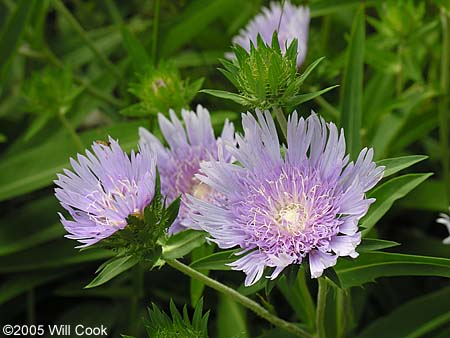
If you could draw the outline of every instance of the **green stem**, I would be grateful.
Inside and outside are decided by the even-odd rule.
[[[69,121],[63,113],[58,113],[57,115],[61,123],[66,130],[69,134],[77,148],[80,153],[82,153],[86,150],[81,139],[76,132]]]
[[[54,0],[53,3],[56,10],[62,15],[63,15],[70,24],[79,35],[86,44],[98,58],[100,62],[102,62],[106,68],[108,68],[115,77],[120,81],[122,80],[122,76],[112,63],[103,55],[92,40],[88,36],[86,32],[80,24],[76,19],[60,0]]]
[[[137,326],[140,322],[135,319],[140,317],[140,303],[144,295],[144,272],[143,268],[139,265],[138,265],[133,268],[132,272],[133,294],[131,298],[130,307],[130,317],[129,326],[130,332],[137,332]]]
[[[124,23],[122,18],[120,14],[120,12],[115,3],[114,0],[104,0],[106,6],[108,11],[112,18],[116,26],[122,26]]]
[[[396,81],[396,93],[398,97],[402,92],[403,88],[403,74],[402,76],[403,71],[402,54],[403,49],[402,46],[402,42],[399,43],[397,50],[397,55],[398,61],[401,66],[401,68],[397,74]]]
[[[320,277],[318,280],[318,284],[319,284],[317,301],[316,318],[316,331],[317,329],[316,336],[318,338],[326,338],[326,332],[324,322],[325,324],[325,318],[326,302],[328,290],[328,283],[325,277]]]
[[[303,321],[311,328],[314,330],[315,326],[315,313],[316,311],[315,304],[312,298],[306,281],[305,274],[305,269],[301,267],[299,269],[295,283],[298,284],[294,287],[298,290],[301,301],[305,309],[305,317]]]
[[[338,338],[345,337],[347,332],[351,329],[351,327],[353,320],[353,311],[351,303],[351,295],[349,291],[350,290],[346,290],[335,288],[336,296],[336,337]]]
[[[275,116],[279,124],[283,134],[284,137],[287,141],[287,121],[283,111],[281,107],[275,107],[274,110]]]
[[[236,302],[246,307],[258,315],[274,325],[287,331],[299,337],[306,337],[313,338],[309,333],[292,323],[290,323],[272,314],[266,309],[256,302],[245,296],[244,296],[235,290],[219,282],[176,260],[168,259],[170,260],[166,260],[167,264],[188,276],[197,280],[212,288],[217,291],[226,295]]]
[[[160,4],[160,0],[155,0],[154,7],[153,30],[152,28],[152,41],[151,56],[152,64],[156,66],[157,46],[158,40],[159,20]]]
[[[448,16],[443,8],[441,10],[442,40],[441,71],[440,72],[441,76],[440,81],[439,116],[440,125],[439,129],[441,153],[441,157],[443,174],[443,179],[445,186],[446,200],[448,206],[450,203],[450,162],[449,139],[449,117],[448,119],[449,101],[448,97],[449,89],[449,70],[450,66],[449,62],[450,38],[450,31],[448,23]]]

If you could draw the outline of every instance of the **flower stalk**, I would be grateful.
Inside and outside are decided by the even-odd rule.
[[[277,120],[279,124],[284,137],[287,141],[287,120],[281,107],[275,107],[274,109],[274,113]]]
[[[312,335],[294,324],[286,321],[276,316],[256,302],[245,296],[233,289],[205,275],[190,267],[175,259],[166,260],[167,264],[183,273],[184,274],[201,282],[215,290],[229,297],[238,303],[244,306],[266,320],[274,325],[291,333],[299,337],[303,337],[312,338]]]
[[[79,152],[82,153],[86,150],[81,139],[69,121],[64,114],[65,113],[59,113],[57,114],[58,118],[62,125],[66,130],[69,134],[72,140],[76,146]]]
[[[325,318],[326,302],[328,290],[328,283],[325,277],[318,278],[318,285],[319,285],[317,301],[316,320],[316,338],[326,338],[326,332],[324,324],[325,322]]]

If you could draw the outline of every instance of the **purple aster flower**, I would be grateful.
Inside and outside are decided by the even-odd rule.
[[[189,225],[185,220],[187,201],[184,195],[188,193],[200,199],[214,203],[218,203],[221,197],[209,187],[198,180],[195,176],[198,172],[201,161],[221,159],[225,164],[231,161],[231,156],[224,148],[223,143],[229,143],[234,144],[234,126],[226,120],[221,135],[216,141],[208,110],[198,104],[196,112],[192,111],[182,110],[181,114],[185,124],[185,129],[173,110],[170,111],[170,122],[163,114],[158,115],[160,129],[170,148],[165,148],[157,138],[144,128],[139,128],[140,144],[150,144],[157,153],[157,162],[161,180],[161,193],[167,197],[169,203],[181,195],[182,199],[179,215],[169,230],[169,234],[179,232]]]
[[[449,236],[444,239],[443,242],[445,244],[450,244],[450,216],[444,213],[440,213],[439,216],[439,218],[435,222],[445,225],[449,233]],[[450,211],[450,206],[449,209]]]
[[[250,40],[256,46],[258,33],[260,34],[264,42],[270,45],[274,31],[277,31],[280,46],[283,52],[286,50],[286,46],[290,44],[294,39],[298,39],[298,46],[297,67],[300,67],[304,60],[306,55],[309,25],[310,17],[308,8],[306,7],[292,5],[289,1],[285,1],[284,6],[277,2],[272,2],[269,8],[263,7],[262,12],[255,17],[245,28],[240,30],[239,34],[233,38],[233,43],[238,44],[250,52]]]
[[[315,114],[304,120],[294,112],[288,122],[287,147],[283,147],[282,155],[274,122],[269,112],[262,113],[257,110],[258,122],[250,113],[243,114],[242,121],[245,136],[236,136],[237,144],[227,148],[240,165],[217,161],[203,162],[198,179],[224,196],[225,203],[219,206],[190,196],[191,205],[189,215],[195,227],[208,232],[211,240],[221,248],[240,247],[239,255],[246,253],[243,257],[230,264],[236,270],[243,270],[246,274],[245,286],[251,285],[260,279],[266,267],[275,268],[269,278],[275,279],[285,267],[291,264],[299,264],[308,256],[312,278],[320,277],[327,267],[333,266],[339,256],[358,257],[355,250],[362,237],[358,229],[358,221],[363,217],[374,199],[365,198],[365,193],[382,178],[384,167],[377,167],[373,160],[373,150],[364,148],[360,153],[355,163],[349,161],[349,157],[346,153],[343,129],[340,133],[333,123],[327,124]]]
[[[132,214],[141,214],[146,206],[150,204],[154,196],[156,172],[156,157],[147,145],[140,145],[140,153],[132,152],[130,157],[123,151],[117,141],[109,137],[109,144],[96,142],[92,146],[93,153],[86,151],[86,156],[78,154],[78,162],[71,158],[70,162],[74,172],[65,169],[63,174],[58,174],[58,179],[54,182],[59,188],[55,188],[55,194],[61,204],[69,213],[74,220],[68,220],[60,214],[61,221],[68,233],[67,238],[75,239],[84,244],[80,247],[92,245],[122,229],[127,225],[127,217]]]

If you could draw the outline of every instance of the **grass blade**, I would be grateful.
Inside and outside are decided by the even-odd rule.
[[[341,125],[344,129],[346,134],[346,139],[351,157],[356,158],[360,148],[360,135],[362,112],[363,80],[364,50],[365,38],[365,21],[364,8],[362,5],[359,9],[354,19],[352,30],[349,43],[345,70],[344,72],[343,87],[341,101],[342,108],[341,111]]]

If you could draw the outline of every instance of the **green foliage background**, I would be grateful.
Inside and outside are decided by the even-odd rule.
[[[168,61],[177,68],[188,89],[201,83],[195,80],[204,78],[203,87],[233,91],[230,83],[216,70],[234,35],[268,2],[257,0],[98,1],[0,0],[0,202],[0,323],[65,323],[102,324],[108,326],[111,337],[125,333],[139,336],[145,332],[141,319],[152,301],[167,310],[170,298],[178,305],[195,303],[204,292],[204,308],[211,309],[209,331],[211,337],[279,337],[281,333],[231,301],[166,267],[150,271],[134,268],[99,288],[85,289],[100,262],[111,257],[108,251],[88,250],[78,254],[74,242],[63,238],[64,232],[57,214],[61,209],[53,195],[53,181],[58,173],[69,166],[69,158],[96,140],[105,140],[108,134],[117,139],[126,150],[135,148],[138,138],[137,127],[144,126],[157,132],[154,111],[135,119],[120,113],[140,102],[138,96],[128,90],[148,69],[148,65]],[[424,174],[408,174],[408,168],[389,185],[382,185],[373,192],[386,205],[376,205],[362,223],[370,236],[396,241],[402,244],[386,251],[450,258],[450,250],[440,242],[447,234],[444,227],[435,223],[437,213],[446,211],[449,204],[449,38],[449,5],[447,1],[386,1],[310,0],[311,20],[307,57],[303,69],[321,56],[326,56],[302,87],[304,94],[339,84],[337,88],[296,108],[305,116],[312,108],[327,119],[345,128],[349,150],[353,155],[364,146],[374,147],[376,159],[422,154],[429,157],[416,157],[414,171]],[[352,293],[352,303],[325,314],[329,337],[353,336],[366,337],[450,337],[450,287],[446,278],[410,276],[382,278],[363,287],[347,270],[370,263],[375,254],[363,253],[354,266],[347,262],[340,265],[342,279]],[[309,295],[298,294],[292,283],[306,284],[314,295],[317,284],[299,275],[293,281],[284,276],[277,285],[261,285],[253,297],[288,320],[301,320],[308,325],[310,307],[298,304],[315,304]],[[239,113],[243,108],[235,103],[199,93],[190,103],[192,109],[199,102],[211,111],[213,123],[218,132],[227,116],[239,127]],[[244,292],[241,273],[214,270],[211,275]],[[427,275],[425,269],[411,274],[400,264],[390,270],[383,266],[377,276],[404,275]],[[195,261],[211,253],[211,247],[201,246],[190,255]],[[352,311],[353,322],[343,324],[341,310]],[[332,289],[327,296],[337,299],[342,296],[338,289]],[[197,267],[206,271],[214,268],[205,264]]]

